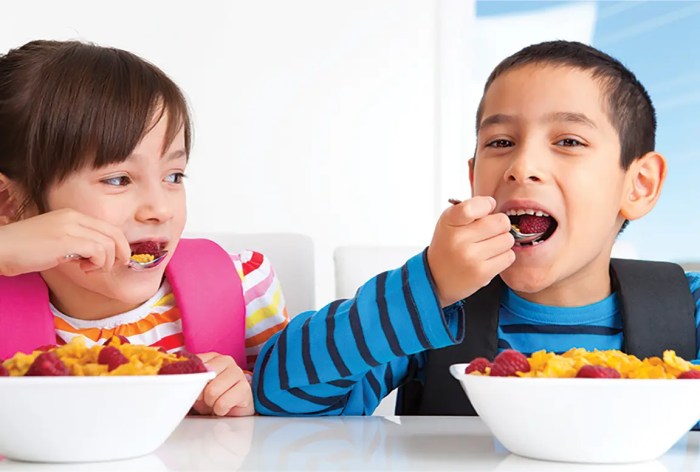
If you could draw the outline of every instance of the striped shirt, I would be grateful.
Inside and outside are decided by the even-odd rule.
[[[424,253],[411,259],[402,268],[379,275],[362,286],[353,299],[336,301],[316,312],[303,313],[294,318],[285,330],[273,337],[260,353],[253,385],[257,411],[262,414],[349,415],[371,414],[384,396],[407,380],[410,372],[417,372],[418,379],[422,379],[426,357],[424,351],[460,343],[464,335],[464,322],[460,303],[440,310]],[[499,352],[510,347],[528,354],[540,350],[562,352],[574,347],[592,349],[622,349],[622,318],[618,296],[614,293],[602,301],[583,307],[557,307],[540,305],[527,301],[509,290],[502,299],[499,315],[498,342]],[[696,305],[696,327],[700,318],[700,273],[688,273],[687,277]]]
[[[62,313],[51,305],[56,331],[57,343],[64,344],[76,336],[83,336],[88,346],[102,343],[114,335],[122,335],[128,338],[131,343],[158,347],[162,347],[172,353],[185,347],[180,312],[169,282],[165,280],[155,295],[140,306],[127,312],[99,320],[84,320],[73,318]],[[231,255],[235,267],[241,280],[246,310],[245,326],[247,365],[242,367],[252,372],[257,356],[265,342],[287,324],[289,319],[279,281],[269,261],[262,254],[251,251]]]

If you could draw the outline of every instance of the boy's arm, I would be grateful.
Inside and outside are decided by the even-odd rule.
[[[696,360],[700,360],[700,338],[697,337],[700,336],[700,273],[696,272],[688,272],[686,275],[691,293],[695,302],[696,330],[696,347],[697,351],[696,356]]]
[[[445,347],[461,340],[463,327],[461,306],[456,304],[441,310],[427,263],[426,252],[409,260],[402,268],[381,274],[364,284],[353,299],[336,301],[315,312],[303,313],[292,319],[286,329],[276,335],[263,347],[256,364],[253,387],[257,412],[274,415],[297,414],[371,414],[383,396],[404,381],[412,355],[430,349]]]

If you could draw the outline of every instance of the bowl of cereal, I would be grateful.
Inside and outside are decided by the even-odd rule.
[[[540,351],[527,358],[521,353],[511,350],[504,351],[491,362],[483,358],[475,359],[470,364],[453,364],[449,371],[460,382],[476,411],[502,445],[512,453],[535,459],[587,463],[628,463],[652,460],[664,454],[700,420],[700,368],[676,356],[673,351],[666,351],[662,358],[655,357],[641,360],[617,351],[586,351],[582,349],[573,349],[561,355]]]
[[[169,354],[150,347],[127,344],[114,337],[108,345],[87,347],[81,337],[64,346],[40,348],[29,354],[18,353],[0,364],[0,455],[15,460],[37,462],[81,462],[123,459],[146,455],[158,448],[181,422],[208,381],[214,377],[195,356],[187,354]]]

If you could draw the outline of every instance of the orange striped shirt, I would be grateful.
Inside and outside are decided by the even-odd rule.
[[[100,320],[84,320],[73,318],[60,312],[51,304],[58,344],[68,343],[74,336],[83,336],[88,346],[101,343],[115,335],[121,335],[127,337],[131,343],[160,347],[172,352],[182,349],[184,345],[180,312],[169,283],[165,279],[156,294],[143,304],[131,311]],[[279,281],[270,263],[262,254],[251,251],[230,255],[241,279],[246,309],[246,318],[245,322],[247,366],[242,368],[252,371],[257,356],[265,342],[287,324],[289,319]]]

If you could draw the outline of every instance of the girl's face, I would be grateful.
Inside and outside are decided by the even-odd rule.
[[[50,188],[46,199],[49,211],[65,208],[69,208],[110,223],[122,231],[130,244],[154,240],[169,252],[167,259],[155,268],[139,272],[122,265],[115,265],[111,272],[83,272],[77,263],[63,264],[41,273],[52,294],[52,301],[58,309],[73,317],[98,319],[127,311],[143,303],[155,294],[161,284],[165,268],[181,236],[186,220],[186,197],[182,180],[187,162],[184,131],[180,131],[168,149],[163,152],[169,114],[164,113],[161,119],[144,137],[125,161],[97,169],[86,167],[69,175],[66,179]]]

